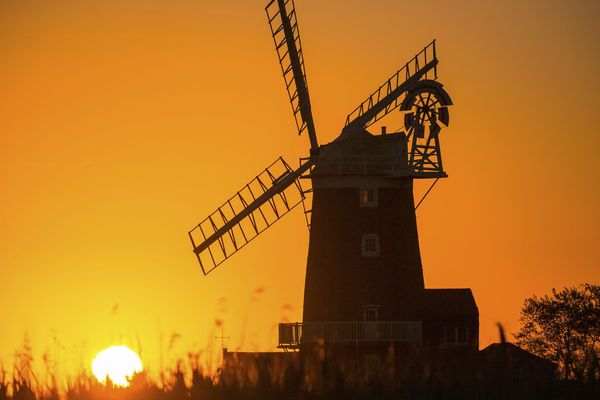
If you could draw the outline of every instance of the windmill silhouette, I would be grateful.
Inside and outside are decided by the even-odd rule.
[[[448,177],[443,167],[440,140],[441,127],[449,123],[448,107],[453,102],[438,81],[436,42],[432,41],[390,77],[348,115],[339,137],[326,145],[319,145],[313,118],[294,0],[271,0],[265,8],[298,133],[308,135],[310,147],[307,156],[300,159],[300,167],[293,169],[281,156],[188,233],[204,275],[208,274],[294,208],[302,203],[310,233],[304,299],[303,323],[279,324],[279,347],[286,349],[306,348],[318,343],[420,343],[437,340],[447,344],[477,345],[478,316],[471,292],[467,289],[434,291],[425,289],[419,247],[413,192],[413,179],[437,179]],[[389,134],[384,126],[376,136],[366,129],[393,112],[403,113],[403,125],[400,130]],[[457,308],[435,317],[436,309],[443,310],[439,303],[455,304]],[[431,338],[422,331],[430,324],[433,331]]]

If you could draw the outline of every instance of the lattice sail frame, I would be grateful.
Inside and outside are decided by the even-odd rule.
[[[299,180],[299,176],[310,167],[311,163],[302,165],[294,171],[283,158],[279,157],[246,185],[195,227],[188,232],[191,241],[204,274],[206,275],[246,245],[290,211],[303,202],[305,195]]]
[[[365,129],[378,121],[402,105],[405,93],[411,90],[418,81],[422,79],[437,79],[437,66],[438,62],[436,48],[436,41],[434,40],[426,46],[361,103],[347,116],[345,123],[345,130],[355,128]]]
[[[298,133],[301,134],[304,130],[308,130],[312,150],[316,151],[318,146],[312,114],[302,46],[294,1],[290,0],[272,0],[266,5],[265,9],[274,42],[286,89],[291,106]]]

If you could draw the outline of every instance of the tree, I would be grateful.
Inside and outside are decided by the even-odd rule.
[[[576,287],[565,288],[559,291],[552,289],[552,295],[539,298],[535,296],[526,299],[523,306],[520,319],[521,325],[520,331],[514,335],[517,344],[537,355],[558,363],[560,375],[567,379],[595,380],[600,379],[600,285],[588,284],[583,284]]]

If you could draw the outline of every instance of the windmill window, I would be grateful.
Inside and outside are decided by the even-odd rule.
[[[374,234],[366,234],[362,236],[362,256],[379,256],[379,239],[378,235]]]
[[[363,309],[363,320],[366,322],[378,321],[379,319],[379,305],[366,305],[362,307]]]
[[[468,327],[444,327],[444,344],[449,345],[464,345],[468,344],[468,337],[469,331]]]
[[[373,188],[364,188],[360,189],[360,206],[363,207],[377,207],[378,203],[377,189]]]

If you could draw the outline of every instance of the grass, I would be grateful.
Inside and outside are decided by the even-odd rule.
[[[48,362],[45,380],[38,379],[31,369],[33,359],[30,347],[25,346],[15,359],[11,376],[4,368],[0,368],[0,400],[218,400],[241,399],[289,399],[293,400],[332,399],[356,400],[369,399],[586,399],[600,399],[600,382],[582,382],[554,379],[542,381],[527,381],[506,375],[483,378],[476,373],[459,378],[442,380],[432,379],[428,372],[435,366],[427,365],[413,368],[410,373],[386,370],[350,381],[341,369],[322,360],[309,365],[301,362],[299,357],[293,355],[273,358],[250,354],[246,354],[243,358],[232,358],[213,374],[205,374],[197,358],[191,355],[187,362],[181,361],[174,367],[161,372],[158,379],[153,380],[144,372],[133,377],[129,387],[121,388],[108,383],[103,386],[89,372],[83,371],[78,376],[69,378],[64,388],[60,388]]]

